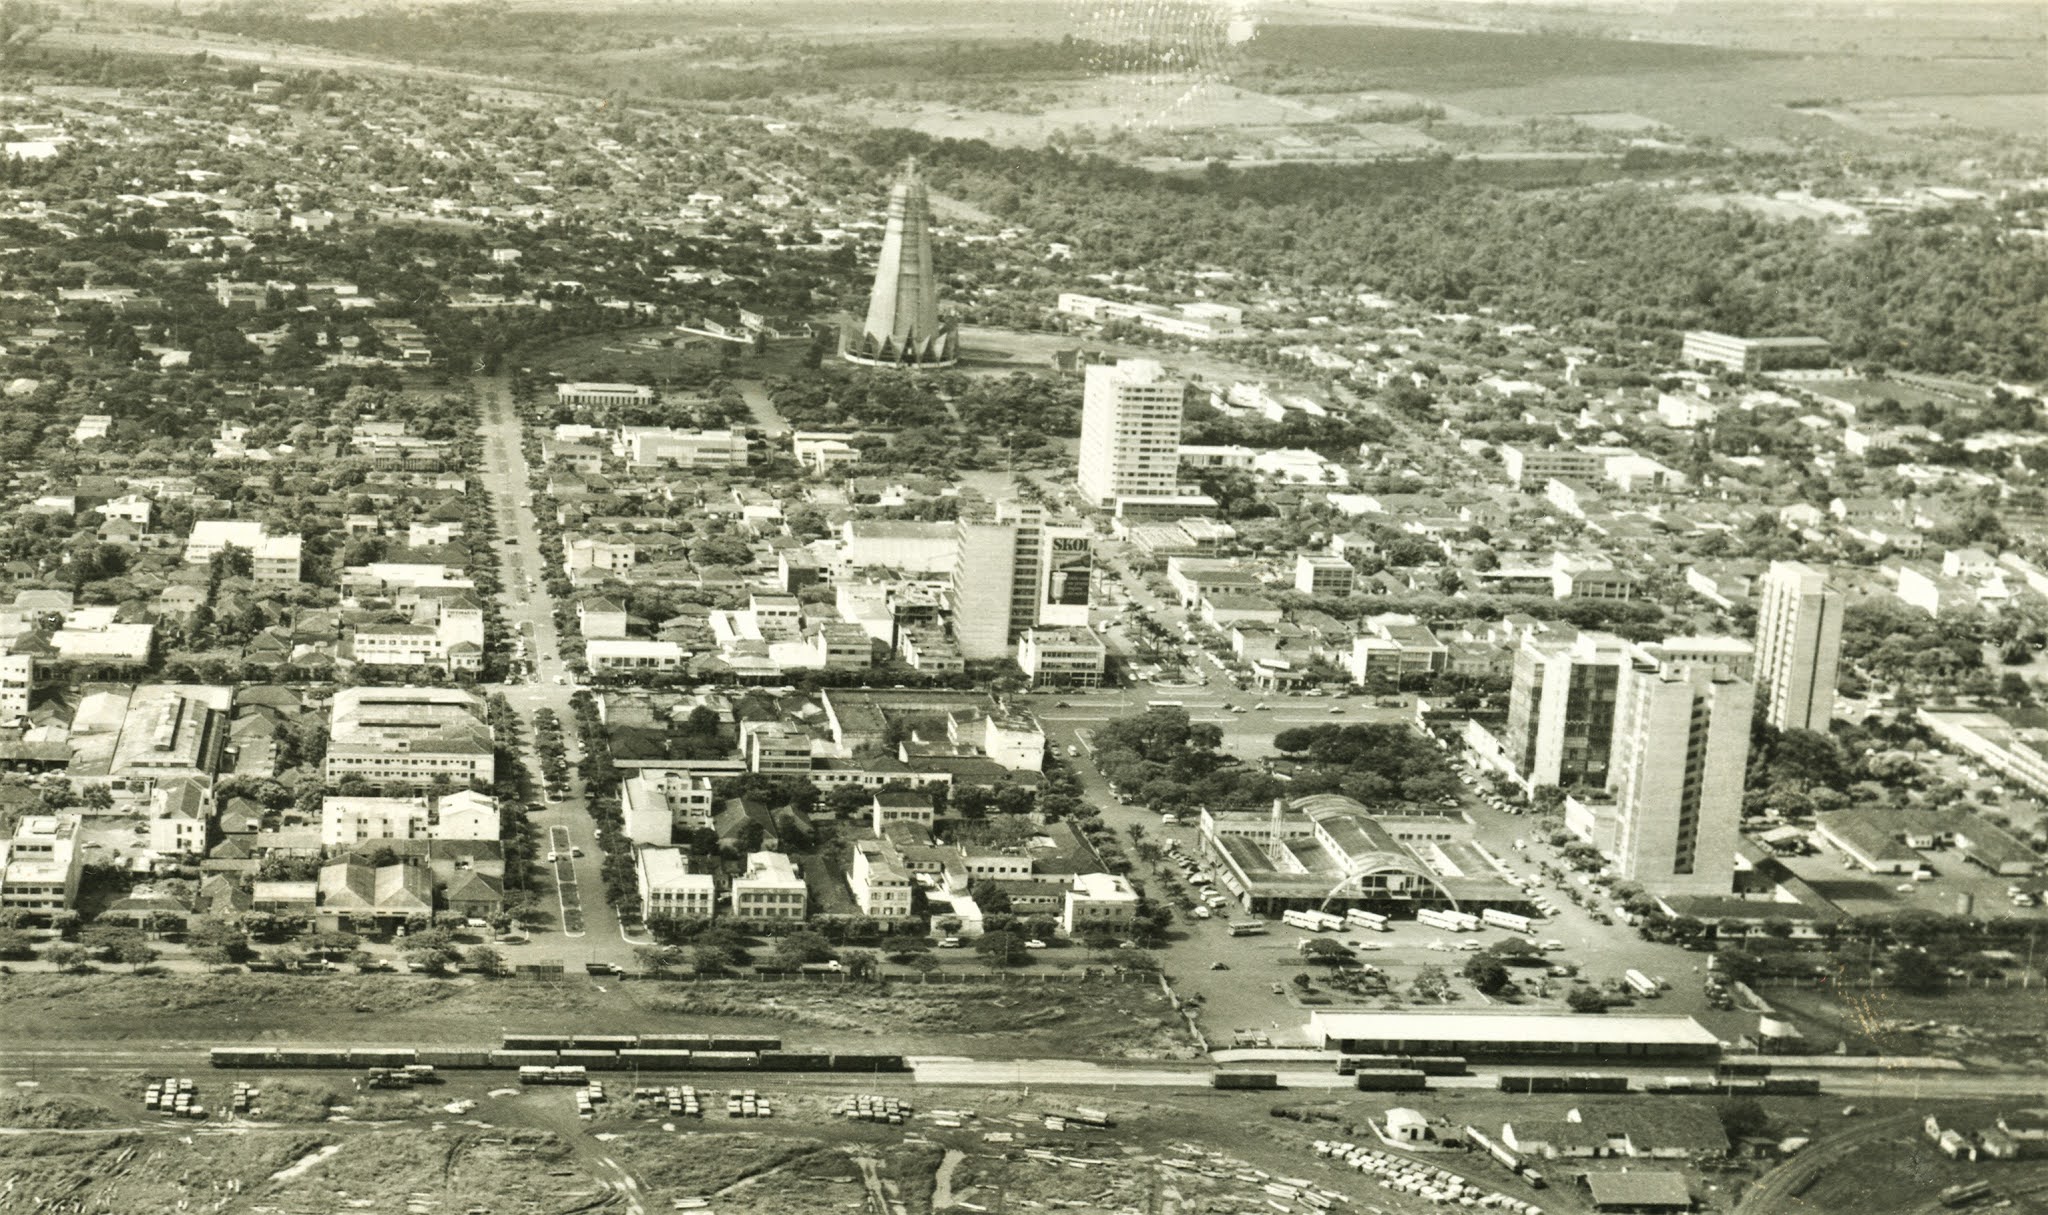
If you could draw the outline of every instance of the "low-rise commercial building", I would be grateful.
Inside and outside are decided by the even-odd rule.
[[[806,882],[796,871],[789,857],[780,852],[749,852],[746,872],[733,880],[731,891],[732,913],[740,919],[802,921],[808,917]]]
[[[1019,641],[1017,663],[1033,687],[1056,686],[1100,686],[1106,666],[1106,646],[1092,629],[1082,626],[1060,628],[1034,627],[1025,631]]]
[[[688,855],[680,849],[665,847],[641,847],[635,854],[636,883],[644,917],[667,916],[678,918],[711,919],[714,914],[716,903],[716,882],[710,874],[694,874],[689,871]]]

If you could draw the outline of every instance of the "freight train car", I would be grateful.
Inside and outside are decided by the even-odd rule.
[[[722,1052],[757,1052],[783,1049],[782,1039],[775,1037],[726,1036],[714,1036],[709,1041],[707,1049]]]
[[[694,1052],[688,1050],[654,1049],[619,1050],[618,1055],[622,1070],[638,1069],[649,1071],[681,1071],[690,1070]]]
[[[765,1071],[804,1072],[831,1071],[831,1054],[824,1052],[812,1052],[775,1050],[759,1052],[759,1069]]]
[[[1469,1074],[1466,1058],[1454,1056],[1363,1055],[1340,1055],[1338,1070],[1339,1074],[1351,1074],[1360,1069],[1399,1069],[1418,1070],[1433,1076],[1459,1076]]]
[[[1763,1092],[1768,1095],[1816,1095],[1821,1092],[1820,1079],[1811,1077],[1801,1078],[1772,1076],[1763,1079]]]
[[[1276,1073],[1226,1072],[1217,1072],[1212,1077],[1212,1088],[1224,1090],[1272,1090],[1280,1087]]]
[[[830,1069],[835,1072],[857,1072],[861,1073],[902,1072],[910,1070],[902,1055],[862,1054],[834,1052]]]
[[[493,1066],[490,1051],[477,1049],[421,1048],[417,1053],[419,1063],[432,1066],[442,1070],[464,1070],[487,1069]]]
[[[1360,1091],[1419,1091],[1427,1088],[1427,1076],[1419,1070],[1405,1069],[1360,1069],[1354,1075],[1355,1088]]]
[[[687,1051],[712,1050],[712,1040],[708,1035],[685,1034],[642,1034],[637,1036],[637,1048],[644,1050]]]

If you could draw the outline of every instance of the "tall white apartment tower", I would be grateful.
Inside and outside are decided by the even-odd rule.
[[[1837,680],[1844,598],[1823,571],[1797,562],[1774,562],[1762,582],[1758,621],[1756,675],[1770,725],[1780,729],[1799,729],[1825,733],[1829,728]]]
[[[1726,894],[1731,892],[1755,687],[1720,667],[1658,661],[1646,652],[1624,668],[1618,702],[1610,784],[1615,796],[1614,858],[1619,875],[1660,894]]]
[[[1098,506],[1113,506],[1120,497],[1173,495],[1177,489],[1178,451],[1182,428],[1185,382],[1167,377],[1157,361],[1125,359],[1113,365],[1092,365],[1087,368],[1077,482],[1083,494]]]
[[[1017,500],[999,501],[993,519],[962,519],[958,525],[959,546],[951,593],[955,639],[964,658],[975,660],[1006,658],[1023,632],[1037,625],[1087,625],[1092,577],[1092,534],[1085,528],[1052,524],[1042,506]]]

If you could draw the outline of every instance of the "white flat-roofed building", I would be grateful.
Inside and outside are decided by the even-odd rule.
[[[1177,450],[1177,457],[1180,464],[1198,468],[1227,468],[1250,469],[1258,453],[1254,448],[1241,445],[1195,445],[1181,444]]]
[[[864,519],[847,521],[841,528],[841,553],[843,564],[850,569],[891,569],[907,575],[945,576],[953,573],[960,544],[956,524]]]
[[[643,847],[635,855],[636,882],[644,916],[711,919],[716,905],[716,883],[710,874],[690,874],[687,854],[677,848]]]
[[[632,384],[589,382],[567,382],[556,386],[557,405],[608,407],[650,405],[656,400],[655,390],[650,387]]]
[[[677,833],[712,827],[714,808],[712,778],[669,769],[647,769],[621,783],[621,804],[624,834],[635,843],[665,846],[672,843]]]
[[[82,856],[77,844],[82,822],[77,815],[34,814],[21,817],[12,836],[0,841],[0,908],[45,913],[68,908],[75,904],[82,867]]]
[[[28,713],[34,682],[34,657],[26,654],[0,654],[0,725],[8,725]]]
[[[1062,931],[1069,937],[1095,930],[1122,931],[1129,928],[1137,910],[1138,896],[1128,880],[1118,875],[1106,873],[1073,874],[1070,887],[1064,896],[1061,923]]]
[[[1355,568],[1343,558],[1329,555],[1304,553],[1297,556],[1295,586],[1297,593],[1314,595],[1347,596],[1355,590],[1357,574]]]
[[[1082,493],[1096,506],[1110,506],[1125,496],[1170,496],[1177,492],[1185,381],[1168,377],[1156,360],[1124,359],[1114,365],[1096,364],[1086,369],[1082,428],[1077,479]]]
[[[406,623],[365,624],[354,627],[349,651],[357,662],[372,665],[411,667],[442,666],[449,670],[481,670],[484,636],[482,608],[443,604],[434,624]]]
[[[1312,1011],[1308,1033],[1327,1050],[1348,1053],[1381,1053],[1464,1056],[1479,1058],[1529,1058],[1560,1057],[1568,1061],[1624,1060],[1655,1058],[1715,1059],[1721,1050],[1719,1037],[1688,1016],[1494,1012],[1437,1009],[1426,1011]]]
[[[1756,680],[1765,702],[1765,718],[1776,728],[1827,732],[1832,715],[1837,681],[1845,598],[1824,570],[1798,562],[1776,561],[1760,581],[1756,652]]]
[[[679,644],[667,641],[636,639],[590,639],[585,642],[585,663],[592,673],[652,674],[671,673],[681,670],[689,652]]]
[[[849,870],[849,886],[862,913],[876,920],[904,920],[911,914],[913,884],[910,875],[893,846],[887,840],[863,839],[855,842]]]
[[[250,553],[253,581],[266,584],[295,584],[301,580],[303,539],[296,533],[270,534],[263,522],[252,520],[203,520],[195,523],[184,550],[184,562],[190,565],[205,565],[226,548],[232,547]]]
[[[628,541],[565,536],[563,540],[565,561],[565,573],[572,577],[582,571],[623,577],[630,575],[637,560],[638,546]]]
[[[807,886],[789,858],[780,852],[749,852],[746,872],[732,881],[731,902],[733,914],[741,919],[802,921],[807,918]]]
[[[321,844],[326,849],[343,849],[371,840],[497,840],[502,836],[499,810],[494,799],[470,790],[462,790],[433,801],[424,795],[412,797],[326,797],[322,799]]]
[[[1539,448],[1504,443],[1499,450],[1508,479],[1518,489],[1539,489],[1553,479],[1590,483],[1598,482],[1604,475],[1606,457],[1601,453],[1571,448]]]
[[[1681,351],[1681,361],[1692,365],[1711,364],[1742,372],[1754,373],[1789,368],[1825,367],[1830,360],[1830,345],[1825,339],[1810,336],[1745,338],[1708,331],[1688,331],[1684,334]]]
[[[1017,663],[1033,686],[1099,686],[1106,666],[1106,647],[1093,630],[1085,627],[1035,628],[1026,630],[1018,645]]]
[[[629,427],[621,427],[614,440],[613,453],[635,466],[720,467],[742,466],[746,463],[748,446],[745,433],[728,430],[681,430],[665,427]]]

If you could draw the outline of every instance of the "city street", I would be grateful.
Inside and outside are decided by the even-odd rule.
[[[526,643],[534,674],[531,681],[486,687],[485,692],[502,692],[524,722],[530,747],[534,713],[545,706],[562,722],[572,759],[577,755],[568,668],[560,657],[553,602],[542,573],[546,559],[533,515],[521,424],[504,377],[478,376],[473,380],[483,415],[482,489],[490,495],[497,515],[502,548],[503,591],[501,608],[507,627]],[[542,849],[558,852],[557,864],[542,867],[547,876],[540,901],[551,922],[562,907],[581,908],[582,932],[534,935],[529,945],[509,947],[508,961],[559,960],[573,968],[587,962],[633,965],[633,944],[625,938],[617,915],[603,897],[602,860],[593,825],[584,811],[580,778],[573,770],[563,801],[547,800],[532,818],[544,841]],[[557,873],[573,877],[573,885],[557,879]]]

